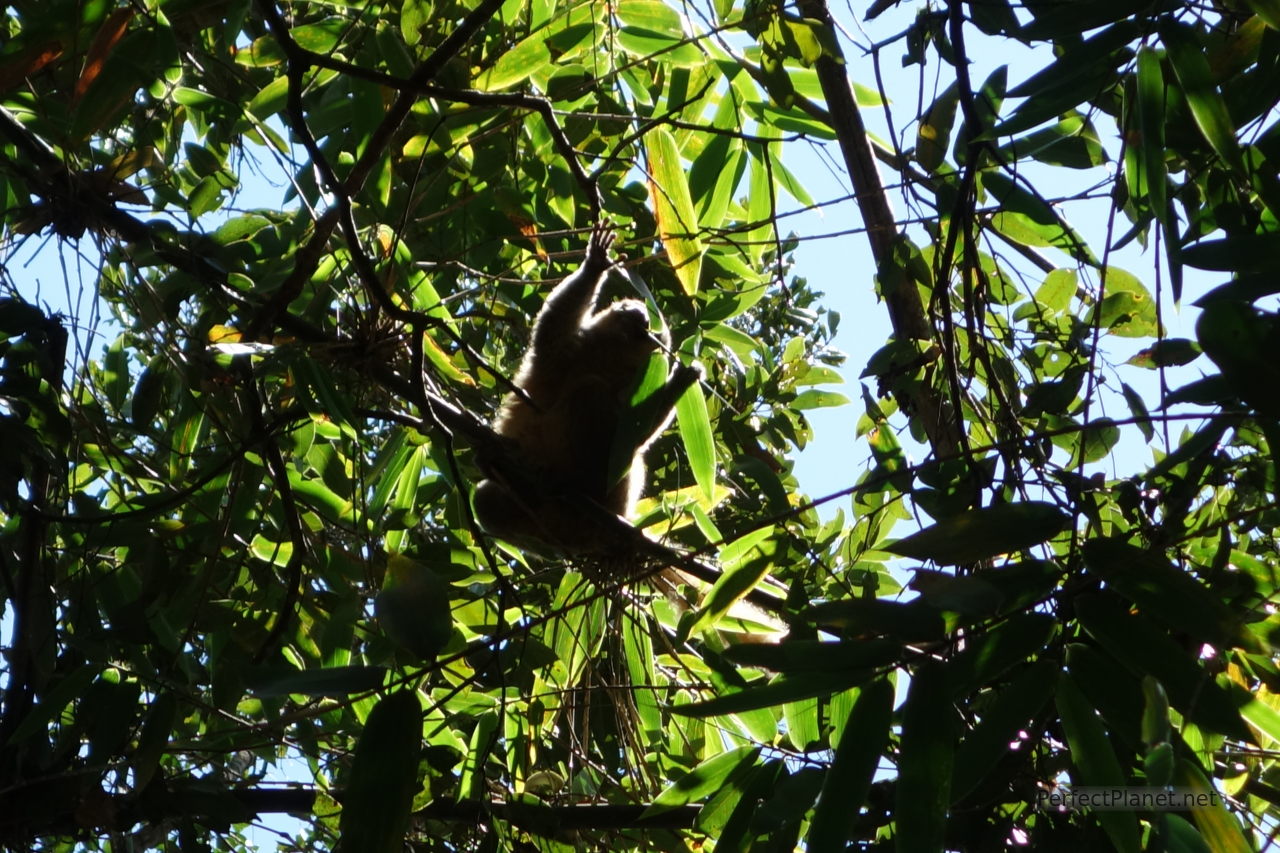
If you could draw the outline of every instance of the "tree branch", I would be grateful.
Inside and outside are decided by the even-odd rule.
[[[833,55],[826,52],[814,63],[828,107],[831,127],[835,131],[866,227],[877,269],[883,271],[895,262],[895,249],[901,238],[878,171],[862,117],[846,76],[846,64],[838,46],[838,34],[825,0],[803,0],[800,7],[804,15],[819,22],[826,31],[823,43],[832,46]],[[960,431],[928,374],[925,380],[900,393],[899,405],[907,412],[918,418],[936,454],[949,454],[962,447]],[[934,340],[934,335],[915,281],[909,274],[900,281],[881,288],[895,334],[898,339]]]

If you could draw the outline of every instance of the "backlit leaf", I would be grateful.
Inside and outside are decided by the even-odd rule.
[[[885,550],[904,556],[949,565],[965,564],[1025,549],[1048,540],[1065,528],[1069,519],[1055,504],[1031,501],[976,509],[945,519],[914,534],[884,546]]]

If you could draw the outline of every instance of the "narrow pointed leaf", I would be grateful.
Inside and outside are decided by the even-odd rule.
[[[1019,730],[1041,710],[1051,697],[1057,682],[1058,663],[1043,657],[1022,671],[1007,685],[1001,688],[993,704],[986,710],[977,726],[966,736],[957,749],[952,778],[952,799],[956,802],[978,787],[987,775],[1008,752],[1017,739]]]
[[[1070,676],[1064,673],[1060,676],[1056,700],[1072,758],[1078,774],[1073,774],[1073,780],[1082,785],[1114,788],[1123,786],[1128,783],[1100,720]],[[1130,812],[1102,811],[1097,813],[1097,817],[1116,849],[1122,853],[1138,853],[1142,848],[1136,814]]]
[[[929,560],[945,565],[972,563],[998,555],[1022,550],[1043,542],[1065,529],[1070,519],[1056,505],[1033,501],[975,509],[947,519],[889,545],[883,546],[884,550],[914,559]]]
[[[888,679],[882,678],[863,686],[850,713],[831,766],[827,771],[806,841],[806,848],[813,851],[842,850],[850,839],[852,824],[865,800],[889,733],[895,692]]]
[[[1193,117],[1205,139],[1218,155],[1230,166],[1238,167],[1242,164],[1234,126],[1223,98],[1214,85],[1205,50],[1190,27],[1164,18],[1159,28],[1161,39],[1167,50],[1170,62],[1182,88]]]
[[[672,713],[694,717],[705,717],[749,711],[816,697],[824,697],[865,682],[872,674],[867,670],[851,670],[841,674],[822,673],[783,677],[766,684],[752,686],[708,700],[673,706]]]
[[[986,632],[974,636],[965,649],[947,663],[947,675],[949,683],[957,694],[966,693],[993,682],[1008,669],[1044,649],[1057,626],[1057,620],[1048,614],[1038,613],[1020,613],[1009,617],[1006,621]]]
[[[687,294],[696,294],[699,285],[702,249],[698,236],[698,223],[689,189],[688,174],[683,164],[674,136],[664,128],[657,128],[645,136],[649,161],[651,198],[663,245],[677,277]]]
[[[1223,649],[1245,639],[1238,630],[1231,614],[1209,589],[1159,554],[1137,547],[1119,539],[1097,538],[1085,543],[1083,549],[1085,566],[1105,580],[1110,587],[1134,601],[1145,612],[1172,629],[1186,632],[1198,639]]]
[[[312,670],[263,670],[246,675],[246,681],[253,692],[260,697],[285,696],[293,694],[319,696],[343,696],[375,689],[383,684],[387,672],[385,668],[374,666],[341,666]]]
[[[1250,853],[1255,849],[1245,837],[1237,820],[1226,808],[1220,792],[1213,788],[1198,767],[1184,758],[1178,765],[1175,775],[1176,784],[1189,789],[1197,794],[1212,798],[1213,805],[1193,809],[1190,814],[1209,848],[1217,853]]]
[[[345,788],[340,824],[341,839],[338,848],[341,853],[394,853],[403,849],[414,797],[418,791],[417,774],[422,734],[422,710],[415,690],[402,690],[381,699],[368,716],[357,747]]]
[[[951,795],[950,787],[955,753],[955,717],[944,671],[938,665],[925,665],[913,675],[903,710],[902,739],[896,795],[895,832],[896,849],[902,853],[939,853],[943,850]]]
[[[1075,606],[1081,623],[1087,632],[1137,677],[1153,675],[1167,691],[1171,705],[1203,728],[1248,742],[1254,740],[1233,699],[1187,649],[1170,638],[1169,633],[1141,614],[1130,613],[1114,595],[1102,593],[1077,596]]]
[[[741,780],[755,763],[760,753],[759,747],[744,745],[709,758],[688,772],[659,794],[645,814],[653,814],[701,800],[737,780]]]
[[[690,468],[705,502],[709,506],[714,499],[715,469],[715,458],[714,441],[705,399],[700,384],[695,381],[676,403],[677,426],[689,461]]]

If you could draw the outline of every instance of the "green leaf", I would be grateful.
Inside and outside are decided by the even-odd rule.
[[[898,850],[922,853],[943,851],[951,796],[950,787],[955,755],[955,719],[945,678],[940,666],[927,664],[913,674],[902,712],[902,731],[896,792],[895,823],[895,839]]]
[[[1213,852],[1191,822],[1174,813],[1164,813],[1158,818],[1164,829],[1165,849],[1171,853],[1213,853]]]
[[[976,509],[945,519],[882,548],[890,552],[915,559],[928,560],[944,565],[956,565],[972,563],[1002,554],[1016,552],[1046,541],[1064,529],[1070,519],[1054,504],[1031,501]]]
[[[1025,130],[1057,117],[1096,97],[1118,78],[1118,70],[1132,53],[1128,45],[1143,33],[1133,21],[1121,21],[1087,40],[1067,46],[1056,60],[1010,91],[1008,96],[1027,99],[1011,116],[992,130],[990,136],[998,138]]]
[[[1125,383],[1121,383],[1122,393],[1133,416],[1137,421],[1137,425],[1145,440],[1149,442],[1153,440],[1155,433],[1154,428],[1150,420],[1149,411],[1143,399],[1132,387]]]
[[[1143,769],[1146,779],[1151,785],[1161,787],[1171,785],[1176,755],[1173,745],[1166,740],[1155,743],[1144,757],[1143,762]]]
[[[745,110],[752,118],[781,132],[801,134],[821,140],[832,140],[838,137],[828,124],[810,116],[797,106],[782,107],[770,102],[749,101],[743,105]],[[779,162],[775,159],[772,164],[778,184],[787,190],[793,197],[806,196],[802,183],[784,169],[779,169]],[[805,206],[812,206],[812,201],[806,202],[799,198]],[[794,79],[788,73],[787,80]]]
[[[341,38],[350,31],[350,23],[345,18],[334,15],[316,23],[291,27],[289,32],[294,41],[305,50],[321,54],[328,54],[334,51]]]
[[[702,247],[698,237],[699,224],[695,213],[689,188],[688,178],[674,136],[663,126],[646,133],[645,140],[650,172],[650,193],[661,239],[675,273],[686,294],[697,293],[700,278]]]
[[[203,91],[188,87],[179,86],[172,89],[171,96],[175,102],[184,106],[199,108],[206,108],[215,106],[223,110],[231,111],[234,106],[229,102]]]
[[[849,404],[850,399],[841,393],[814,389],[808,389],[797,394],[792,404],[792,408],[796,410],[805,410],[821,408],[831,408],[843,406]]]
[[[338,523],[350,523],[354,521],[354,507],[352,503],[338,495],[328,488],[322,480],[314,478],[305,478],[291,469],[289,473],[289,482],[297,497],[310,507],[316,510],[329,520]]]
[[[1138,165],[1136,186],[1130,185],[1130,196],[1147,200],[1151,212],[1161,224],[1164,234],[1174,302],[1180,302],[1182,289],[1182,268],[1178,225],[1167,197],[1166,184],[1167,179],[1165,135],[1164,131],[1167,120],[1165,83],[1160,60],[1155,51],[1145,46],[1138,53],[1136,79],[1137,121],[1141,141],[1141,145],[1130,144],[1128,151]]]
[[[1277,257],[1280,257],[1280,232],[1268,232],[1256,234],[1236,234],[1223,239],[1203,241],[1183,248],[1181,254],[1183,262],[1190,266],[1202,269],[1238,272],[1255,271],[1266,271],[1273,276]]]
[[[414,448],[405,456],[397,458],[397,462],[403,462],[403,467],[389,469],[384,476],[394,481],[394,487],[386,509],[404,516],[412,516],[417,512],[419,484],[421,480],[429,448],[423,444]],[[408,535],[402,531],[392,531],[386,534],[385,546],[389,553],[393,553],[404,547]]]
[[[1113,22],[1130,23],[1123,20],[1134,14],[1147,11],[1151,5],[1150,0],[1076,0],[1065,6],[1054,3],[1030,6],[1035,19],[1023,27],[1020,36],[1025,38],[1059,40],[1066,40],[1069,35],[1084,32]]]
[[[1107,457],[1120,439],[1120,430],[1110,418],[1099,418],[1088,423],[1081,432],[1080,452],[1082,461],[1086,463],[1098,461]]]
[[[387,672],[386,668],[375,666],[339,666],[312,670],[300,670],[289,668],[263,668],[246,674],[246,683],[255,694],[261,697],[287,696],[293,694],[317,696],[344,696],[376,689],[384,683]]]
[[[1253,737],[1242,719],[1234,701],[1188,651],[1173,640],[1167,630],[1158,627],[1143,615],[1129,613],[1112,594],[1090,594],[1076,597],[1076,609],[1083,627],[1112,655],[1138,676],[1152,675],[1163,685],[1173,706],[1202,728],[1252,743]]]
[[[944,620],[938,610],[919,599],[907,603],[878,599],[847,599],[819,604],[809,608],[807,616],[818,624],[839,628],[851,635],[871,634],[884,635],[908,642],[927,642],[939,640],[945,635]]]
[[[958,87],[954,82],[940,95],[936,98],[917,128],[917,134],[915,158],[929,173],[935,173],[945,160],[958,104]]]
[[[745,170],[745,150],[741,141],[727,134],[716,134],[694,160],[689,171],[689,187],[696,204],[699,220],[713,227],[717,227],[724,222],[735,191]],[[730,97],[722,97],[712,123],[718,128],[729,129],[738,121],[736,105]]]
[[[1133,275],[1119,268],[1111,267],[1106,270],[1105,293],[1102,302],[1091,312],[1087,323],[1098,323],[1101,328],[1111,334],[1123,337],[1155,337],[1159,331],[1159,320],[1155,301],[1145,286]]]
[[[1144,46],[1138,50],[1136,81],[1136,120],[1141,144],[1128,146],[1138,155],[1140,167],[1135,181],[1131,182],[1130,194],[1138,199],[1147,201],[1154,215],[1159,219],[1166,217],[1165,198],[1165,164],[1164,129],[1166,120],[1164,83],[1159,57],[1151,48]]]
[[[1061,54],[1051,63],[1020,84],[1009,90],[1009,96],[1034,100],[1090,73],[1099,66],[1117,67],[1113,54],[1127,47],[1142,32],[1134,22],[1122,21],[1107,28],[1086,40],[1067,44]]]
[[[1000,687],[976,726],[963,740],[956,751],[951,788],[953,801],[960,801],[979,786],[1018,740],[1019,732],[1048,702],[1057,683],[1058,663],[1050,659],[1041,658],[1017,674],[1011,682]]]
[[[1252,378],[1247,375],[1266,358],[1273,356],[1267,345],[1273,324],[1252,306],[1230,300],[1215,300],[1204,307],[1196,324],[1197,336],[1203,349],[1230,379],[1246,380]]]
[[[1188,633],[1197,639],[1224,650],[1249,638],[1240,631],[1235,617],[1210,590],[1160,555],[1115,538],[1096,538],[1085,543],[1082,550],[1085,566],[1106,581],[1110,587],[1138,604],[1142,611],[1154,617],[1171,629]]]
[[[874,638],[842,642],[788,639],[778,643],[746,643],[728,646],[723,653],[726,659],[739,665],[763,668],[775,672],[793,674],[880,667],[900,659],[903,648],[901,643]]]
[[[705,596],[697,617],[688,630],[691,634],[714,627],[734,604],[749,592],[772,567],[771,557],[776,546],[770,541],[774,534],[772,526],[751,531],[724,546],[721,550],[722,573]]]
[[[869,791],[882,752],[886,744],[892,719],[894,688],[887,678],[880,678],[862,687],[848,717],[831,765],[826,773],[806,840],[806,849],[816,851],[844,849],[851,836],[852,824]]]
[[[1232,390],[1260,413],[1272,418],[1280,417],[1280,401],[1274,391],[1280,384],[1280,363],[1276,360],[1280,345],[1280,315],[1260,312],[1242,303],[1223,299],[1212,301],[1204,307],[1196,324],[1197,338],[1204,351],[1222,371]]]
[[[700,384],[695,381],[676,403],[677,425],[693,475],[705,502],[709,505],[714,500],[716,458],[712,431],[705,399]]]
[[[544,28],[533,33],[499,56],[493,66],[481,74],[478,81],[478,88],[487,91],[499,91],[515,87],[531,77],[546,73],[552,65],[553,57],[547,44],[548,32]]]
[[[1205,53],[1205,49],[1193,28],[1168,18],[1161,18],[1158,28],[1162,42],[1166,47],[1170,63],[1180,83],[1194,119],[1205,139],[1218,155],[1232,168],[1243,168],[1235,128],[1225,102],[1213,83],[1212,74]]]
[[[956,576],[939,572],[917,570],[910,586],[920,591],[922,600],[939,610],[957,613],[970,618],[980,618],[993,615],[999,610],[1004,598],[998,589],[986,580],[985,575]]]
[[[683,38],[684,34],[683,25],[679,14],[674,8],[656,0],[620,0],[616,6],[616,13],[619,19],[624,25],[663,34],[675,38]]]
[[[1035,655],[1047,646],[1057,627],[1057,620],[1048,614],[1038,613],[1018,613],[1010,616],[1006,621],[987,631],[974,634],[966,648],[948,661],[945,666],[946,677],[954,693],[960,695],[992,683],[1011,667]]]
[[[241,240],[249,240],[262,231],[272,227],[272,221],[266,217],[259,214],[241,214],[230,218],[216,229],[211,236],[216,243],[225,246]]]
[[[785,164],[780,158],[775,158],[772,165],[775,179],[779,187],[787,193],[802,206],[806,208],[813,208],[817,206],[816,202],[806,189],[804,184]]]
[[[1213,805],[1192,809],[1191,815],[1207,846],[1215,853],[1251,853],[1255,848],[1246,838],[1235,816],[1226,807],[1220,792],[1210,784],[1198,767],[1184,757],[1178,764],[1176,775],[1176,784],[1209,801]]]
[[[426,661],[433,661],[452,636],[453,626],[450,604],[450,585],[426,565],[397,553],[388,554],[386,575],[383,586],[374,600],[374,612],[387,635],[392,641]]]
[[[1137,751],[1145,745],[1141,737],[1141,719],[1144,707],[1140,681],[1115,658],[1095,644],[1081,642],[1067,644],[1065,658],[1068,671],[1091,705],[1098,710],[1106,722],[1111,735],[1128,748]]]
[[[706,717],[739,713],[806,699],[829,696],[835,693],[861,684],[870,678],[871,673],[864,671],[840,671],[841,678],[835,678],[831,672],[781,677],[765,684],[754,685],[707,700],[672,706],[672,712],[683,716]]]
[[[1050,560],[1031,559],[988,568],[974,577],[980,579],[1001,597],[997,613],[1010,613],[1026,609],[1053,594],[1065,573],[1063,567]]]
[[[1165,476],[1187,462],[1211,453],[1216,449],[1228,430],[1234,424],[1231,418],[1214,418],[1189,437],[1185,437],[1178,446],[1147,473],[1146,478],[1147,482],[1154,482],[1157,478]]]
[[[129,370],[129,359],[125,347],[125,335],[119,335],[107,348],[101,363],[102,375],[101,387],[114,410],[118,411],[122,410],[129,394],[131,381]]]
[[[1272,707],[1267,700],[1273,699],[1274,693],[1264,698],[1251,697],[1241,708],[1241,712],[1245,719],[1273,741],[1280,742],[1280,711]]]
[[[914,373],[938,356],[937,346],[933,342],[909,338],[905,339],[893,339],[872,354],[859,378],[874,376],[890,379],[899,374]]]
[[[1202,308],[1215,300],[1232,300],[1242,302],[1255,302],[1276,293],[1280,293],[1280,278],[1268,273],[1248,273],[1235,276],[1230,282],[1211,289],[1193,303]],[[1280,241],[1275,244],[1280,249]],[[1204,245],[1199,243],[1197,247]]]
[[[400,15],[399,25],[401,36],[405,44],[418,44],[431,30],[424,30],[430,23],[432,16],[432,3],[427,0],[404,0],[400,5],[399,11]]]
[[[346,781],[340,823],[339,853],[395,853],[403,848],[415,795],[419,792],[417,775],[422,736],[422,709],[415,690],[400,690],[381,699],[366,719]]]
[[[1001,171],[984,171],[980,178],[983,188],[989,192],[998,204],[999,210],[992,219],[992,226],[1002,234],[1015,242],[1030,246],[1056,247],[1085,262],[1096,265],[1096,260],[1084,240],[1047,201],[1022,186]]]
[[[1187,403],[1204,406],[1223,405],[1231,398],[1235,396],[1232,383],[1222,374],[1214,374],[1172,391],[1164,397],[1163,403],[1165,407],[1180,403]]]
[[[1163,688],[1158,681],[1148,675],[1142,679],[1142,688],[1144,699],[1144,706],[1142,720],[1142,740],[1150,747],[1161,745],[1168,745],[1172,732],[1170,724],[1168,700]],[[1168,778],[1156,784],[1168,784]]]
[[[826,747],[827,741],[824,731],[827,724],[825,699],[820,705],[818,698],[810,698],[786,703],[782,707],[782,721],[785,725],[786,737],[792,747],[806,753]]]
[[[1069,747],[1072,761],[1079,774],[1073,774],[1073,780],[1082,785],[1114,788],[1126,785],[1127,780],[1103,727],[1070,675],[1062,673],[1059,679],[1056,701]],[[1117,850],[1123,853],[1138,853],[1142,850],[1141,837],[1136,815],[1132,812],[1102,811],[1097,813],[1098,819]]]
[[[731,787],[742,782],[759,757],[760,747],[743,745],[712,756],[679,778],[656,797],[645,815],[659,814],[664,811],[701,800],[725,787]]]
[[[652,56],[661,55],[666,63],[675,68],[696,68],[708,62],[706,55],[682,36],[673,36],[644,29],[624,26],[617,31],[617,43],[627,53],[639,59],[646,59]]]
[[[1246,0],[1247,5],[1273,30],[1280,30],[1280,0]]]
[[[1125,363],[1148,369],[1156,369],[1187,364],[1199,356],[1201,349],[1193,340],[1179,338],[1170,338],[1159,341],[1155,344],[1136,353]]]
[[[1109,158],[1092,124],[1081,114],[1072,110],[1060,119],[1056,125],[1007,142],[1000,150],[1012,161],[1031,158],[1042,163],[1076,169],[1088,169],[1108,163]]]
[[[638,620],[625,620],[622,629],[622,645],[626,660],[627,672],[632,685],[656,685],[653,644],[646,624]],[[634,691],[633,698],[638,719],[646,737],[659,738],[663,724],[663,712],[657,691],[641,688]]]
[[[1066,312],[1075,296],[1078,288],[1078,279],[1075,271],[1067,269],[1055,269],[1049,273],[1034,294],[1034,301],[1045,310],[1057,314]]]

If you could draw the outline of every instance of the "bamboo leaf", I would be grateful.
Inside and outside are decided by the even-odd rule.
[[[414,797],[418,791],[417,774],[422,735],[422,710],[415,690],[402,690],[381,699],[366,719],[346,782],[340,824],[339,853],[395,853],[402,850]]]
[[[975,509],[948,518],[907,537],[881,547],[890,552],[915,559],[928,560],[944,565],[955,565],[973,563],[1002,554],[1016,552],[1046,541],[1064,529],[1070,520],[1056,505],[1033,501]]]
[[[674,271],[686,294],[697,293],[700,278],[702,247],[698,237],[698,223],[690,192],[687,174],[674,138],[666,128],[657,128],[646,135],[646,148],[649,160],[651,200],[659,228],[660,237]]]

